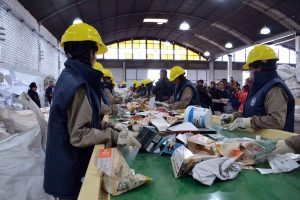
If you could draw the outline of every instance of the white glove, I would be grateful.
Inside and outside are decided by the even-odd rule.
[[[278,154],[283,154],[290,153],[294,153],[294,150],[287,145],[284,140],[279,140],[276,145],[276,147],[274,151],[271,153]]]
[[[128,131],[121,131],[119,134],[117,144],[124,145],[132,146],[137,149],[140,149],[141,147],[141,145],[139,141],[134,137],[132,132]]]
[[[233,122],[234,120],[235,119],[233,114],[223,114],[220,116],[221,120],[221,125],[223,125],[228,124]]]
[[[126,125],[121,123],[117,123],[114,127],[115,130],[124,131],[128,131],[129,130],[127,126]]]
[[[235,121],[230,124],[229,125],[228,130],[232,131],[235,130],[239,128],[243,128],[243,129],[247,128],[251,128],[251,118],[237,118]]]

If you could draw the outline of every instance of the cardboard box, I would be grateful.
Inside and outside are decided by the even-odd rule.
[[[160,135],[159,132],[156,131],[155,127],[149,126],[145,126],[141,128],[137,137],[137,139],[141,144],[142,147],[141,148],[146,151],[152,153],[160,147],[163,143],[164,142],[172,136],[173,135]]]
[[[193,153],[202,153],[204,152],[210,155],[215,155],[217,154],[215,142],[211,139],[200,134],[196,134],[196,135],[189,137],[187,142],[187,146],[189,150]]]

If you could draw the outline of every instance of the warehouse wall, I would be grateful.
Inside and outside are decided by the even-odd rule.
[[[0,37],[5,39],[4,41],[0,41],[1,48],[0,49],[0,60],[3,66],[9,67],[10,66],[14,66],[14,70],[19,71],[22,69],[26,69],[32,72],[38,72],[38,76],[44,76],[50,75],[56,78],[58,77],[65,61],[66,57],[58,47],[58,40],[43,26],[38,24],[35,18],[16,0],[0,0],[1,9],[0,10],[0,26],[6,29],[0,32],[5,32],[5,35]],[[39,33],[41,37],[38,36]]]

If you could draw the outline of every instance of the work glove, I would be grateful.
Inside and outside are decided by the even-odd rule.
[[[275,154],[283,154],[290,153],[294,153],[294,150],[287,145],[284,140],[279,140],[276,145],[276,147],[274,151],[272,152]]]
[[[126,125],[121,123],[117,123],[114,127],[115,130],[122,131],[128,131],[129,130],[127,126]]]
[[[139,141],[134,137],[134,133],[133,133],[129,131],[121,131],[119,134],[117,144],[120,145],[126,145],[131,146],[137,149],[140,149],[141,147],[141,145]]]
[[[102,121],[101,122],[101,130],[104,130],[108,128],[112,128],[113,127],[111,123],[110,122]]]
[[[244,129],[247,128],[251,128],[251,118],[239,118],[235,119],[231,124],[228,124],[228,130],[232,131],[240,128]]]
[[[233,114],[223,114],[220,116],[221,120],[221,125],[225,125],[233,122],[235,118]]]
[[[159,108],[164,108],[168,109],[169,108],[169,104],[164,102],[155,102],[155,105]]]
[[[260,151],[255,154],[253,158],[254,158],[257,163],[263,163],[267,160],[267,156],[274,153],[273,151],[275,150],[277,145],[277,141],[271,140],[260,140],[255,142],[257,143],[263,147],[263,150]]]

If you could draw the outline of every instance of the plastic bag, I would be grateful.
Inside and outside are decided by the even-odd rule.
[[[44,192],[43,186],[44,172],[44,156],[43,141],[42,140],[44,137],[42,133],[46,133],[45,126],[39,126],[35,124],[21,134],[15,134],[1,141],[0,142],[0,192],[1,200],[10,200],[14,199],[21,200],[49,200],[53,198]],[[46,124],[41,113],[41,112],[34,102],[30,101],[24,102],[29,105],[36,111],[37,119],[40,123],[38,124]]]
[[[124,158],[116,148],[109,148],[107,149],[100,149],[98,156],[98,160],[97,165],[100,170],[104,173],[103,179],[104,183],[104,189],[109,193],[115,196],[121,194],[139,186],[150,181],[152,178],[145,176],[141,174],[134,174],[130,169]]]
[[[20,133],[24,131],[37,124],[37,119],[35,113],[30,110],[28,110],[16,111],[11,109],[3,108],[0,107],[0,118],[3,122],[4,123],[7,130],[10,134]]]

